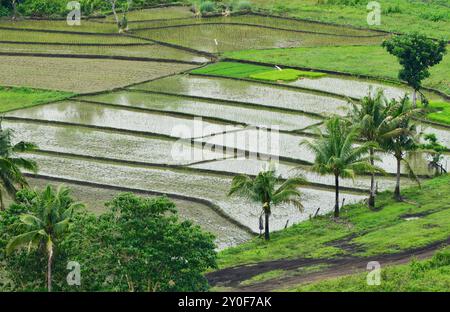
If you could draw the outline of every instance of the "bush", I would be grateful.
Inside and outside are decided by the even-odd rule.
[[[9,14],[9,10],[5,7],[0,4],[0,17],[4,16],[8,16]]]
[[[250,2],[246,1],[240,1],[237,5],[237,10],[240,11],[250,11],[252,10],[252,6]]]
[[[210,1],[205,1],[200,4],[200,11],[202,14],[207,13],[211,13],[215,12],[216,8],[216,4]]]
[[[52,1],[44,0],[29,0],[25,1],[18,6],[18,10],[25,16],[41,17],[48,17],[58,15],[63,15],[67,10],[66,8],[67,2],[63,0],[56,0]]]

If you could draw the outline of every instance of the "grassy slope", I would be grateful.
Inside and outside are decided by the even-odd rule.
[[[285,291],[296,291],[300,292],[317,291],[329,291],[327,292],[338,291],[346,292],[355,291],[384,291],[382,292],[391,291],[399,292],[410,291],[449,291],[450,287],[450,248],[447,247],[437,253],[430,260],[420,261],[413,261],[407,265],[390,266],[386,268],[382,268],[381,274],[380,285],[367,285],[367,273],[363,273],[325,280],[283,289]]]
[[[388,253],[395,253],[402,250],[424,246],[448,238],[450,231],[450,176],[447,175],[425,182],[421,189],[414,187],[402,191],[409,202],[398,203],[392,200],[392,194],[388,192],[380,194],[377,200],[378,211],[369,211],[364,203],[344,207],[340,221],[336,222],[328,216],[324,216],[297,224],[285,230],[273,233],[270,242],[266,242],[259,238],[235,247],[224,250],[219,255],[219,264],[221,268],[270,260],[301,257],[328,258],[348,254],[346,250],[326,244],[335,240],[354,237],[349,243],[359,247],[353,255],[365,256]],[[415,220],[405,221],[400,215],[414,213],[435,212]]]
[[[369,26],[372,28],[390,31],[400,32],[421,31],[426,34],[433,37],[446,37],[450,40],[450,7],[448,1],[443,0],[421,1],[395,0],[377,0],[381,5],[382,14],[381,17],[381,25],[377,26]],[[339,5],[319,4],[319,2],[332,2],[330,1],[304,0],[300,1],[282,0],[251,0],[254,7],[269,10],[275,14],[286,14],[291,16],[313,20],[329,22],[346,25],[351,25],[368,28],[367,19],[368,10],[366,8],[368,1],[358,1],[362,4],[354,5]],[[337,3],[342,1],[335,0],[334,2]]]
[[[251,50],[232,52],[225,53],[225,56],[230,58],[247,60],[284,65],[306,67],[318,69],[331,70],[391,79],[397,79],[398,72],[400,68],[396,58],[387,53],[381,46],[336,46],[334,47],[298,48],[283,49]],[[434,67],[430,70],[431,76],[423,82],[423,86],[434,88],[450,95],[450,79],[448,73],[450,70],[450,56],[448,53],[442,62]]]
[[[434,121],[450,125],[450,105],[449,103],[441,102],[430,102],[429,107],[434,111],[428,114],[427,113],[427,118]]]
[[[9,111],[33,106],[55,101],[64,99],[74,95],[73,93],[45,90],[32,89],[28,88],[0,87],[0,112],[5,112]]]

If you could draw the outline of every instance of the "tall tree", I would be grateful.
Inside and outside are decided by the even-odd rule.
[[[13,132],[11,129],[3,129],[0,121],[0,209],[4,210],[3,191],[6,191],[14,199],[17,191],[17,185],[21,188],[28,185],[26,180],[20,170],[21,168],[32,171],[37,171],[37,166],[35,162],[24,158],[17,155],[17,153],[30,151],[36,148],[34,144],[22,141],[16,144],[12,144]]]
[[[400,201],[402,200],[400,190],[401,166],[402,161],[407,166],[410,177],[420,183],[409,163],[405,157],[407,154],[418,149],[419,147],[419,138],[420,134],[417,131],[416,125],[412,122],[412,118],[416,115],[420,113],[420,109],[413,109],[409,99],[406,95],[403,99],[399,100],[394,99],[389,102],[387,110],[388,115],[398,120],[392,127],[391,131],[381,140],[380,144],[383,150],[393,155],[396,159],[397,164],[396,169],[396,185],[394,193],[394,198]]]
[[[282,183],[280,179],[276,174],[275,166],[271,165],[267,169],[263,170],[254,178],[245,175],[238,175],[233,178],[231,188],[228,195],[236,194],[248,198],[253,201],[261,203],[265,218],[265,239],[270,240],[269,218],[271,214],[271,207],[284,203],[289,203],[294,205],[301,210],[304,210],[301,201],[301,193],[298,189],[298,187],[307,183],[305,179],[300,177],[291,178]],[[280,183],[281,185],[277,187]]]
[[[357,174],[364,173],[383,172],[383,170],[375,166],[370,163],[371,159],[376,159],[376,156],[366,156],[371,148],[377,145],[373,142],[365,142],[359,146],[354,146],[355,140],[359,137],[358,127],[354,126],[352,127],[348,121],[337,117],[333,117],[325,122],[326,130],[325,134],[320,134],[320,138],[312,142],[304,140],[300,145],[304,145],[315,154],[315,161],[312,170],[322,175],[332,174],[335,179],[335,200],[334,215],[337,219],[340,213],[339,204],[339,178],[354,178]]]
[[[52,187],[48,186],[44,191],[36,193],[35,198],[31,201],[29,209],[33,213],[25,213],[20,216],[20,223],[23,233],[11,238],[6,247],[7,254],[11,254],[14,250],[25,246],[29,249],[35,247],[44,250],[47,255],[47,288],[50,293],[52,290],[52,265],[57,241],[62,239],[68,230],[75,210],[82,207],[82,204],[73,202],[69,195],[70,190],[64,187],[60,187],[55,191]]]
[[[398,77],[402,80],[406,81],[410,87],[412,87],[414,91],[413,96],[413,107],[416,107],[417,92],[420,90],[422,81],[430,76],[429,68],[441,62],[444,54],[446,53],[446,48],[447,42],[444,40],[436,40],[428,38],[426,36],[416,33],[408,34],[396,35],[384,41],[382,45],[389,53],[397,57],[398,60],[402,67],[399,73]]]

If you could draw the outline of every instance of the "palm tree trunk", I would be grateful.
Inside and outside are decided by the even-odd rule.
[[[401,199],[400,190],[400,186],[401,168],[401,158],[396,156],[397,163],[396,180],[396,185],[394,193],[394,198],[398,201],[402,200]]]
[[[269,223],[269,218],[270,214],[269,212],[265,212],[265,240],[270,240],[270,236]]]
[[[48,259],[48,263],[47,278],[48,292],[51,292],[52,290],[52,270],[53,252],[53,247],[49,250]]]
[[[335,174],[335,201],[334,216],[335,218],[339,218],[339,175],[337,174]]]
[[[0,189],[0,210],[5,210],[5,207],[3,199],[3,191],[4,190]]]
[[[414,89],[413,94],[413,99],[412,103],[413,101],[412,105],[413,103],[413,108],[414,108],[418,107],[416,106],[417,96],[417,90]]]
[[[374,209],[375,205],[375,174],[373,171],[371,174],[371,182],[370,193],[368,203],[368,205],[370,209]],[[372,148],[371,147],[369,151],[370,157],[369,155],[371,165],[374,166],[374,149]]]

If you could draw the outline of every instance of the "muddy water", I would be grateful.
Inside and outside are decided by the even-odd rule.
[[[176,205],[179,215],[182,220],[189,220],[201,226],[203,230],[207,231],[215,235],[215,239],[218,249],[223,249],[227,247],[234,246],[244,242],[251,238],[250,234],[240,229],[229,221],[219,215],[208,206],[198,203],[177,199],[171,199]],[[100,214],[108,211],[104,203],[110,200],[120,192],[115,190],[85,186],[77,184],[64,183],[64,185],[70,188],[74,197],[78,201],[83,202],[88,210],[96,214]],[[60,183],[48,180],[29,178],[28,181],[32,187],[43,188],[48,184],[56,186]]]
[[[66,122],[104,127],[110,127],[114,128],[155,133],[183,138],[196,137],[236,129],[237,127],[202,121],[191,118],[179,118],[158,114],[145,113],[113,108],[96,104],[68,101],[16,111],[7,114],[12,116],[44,120]]]
[[[262,169],[266,169],[269,162],[260,160],[244,158],[238,158],[236,159],[219,160],[211,162],[191,165],[190,167],[194,168],[228,172],[239,174],[257,175]],[[314,183],[318,183],[330,186],[330,188],[334,188],[334,176],[328,175],[323,176],[312,172],[310,166],[303,166],[282,162],[278,162],[274,164],[280,177],[285,178],[300,176],[304,177],[308,181]],[[363,190],[370,190],[370,177],[366,176],[357,176],[354,180],[350,179],[340,179],[340,186],[355,188]],[[378,190],[382,191],[387,190],[393,190],[396,182],[394,177],[377,177],[378,185]],[[402,185],[412,185],[415,183],[410,180],[402,177]]]
[[[284,89],[279,87],[256,83],[226,79],[191,76],[184,75],[171,77],[136,86],[132,88],[135,89],[161,91],[203,97],[228,100],[251,103],[266,106],[270,106],[300,110],[324,115],[335,114],[343,115],[346,112],[341,108],[348,107],[347,102],[342,100],[293,90]]]
[[[259,218],[261,211],[260,205],[254,203],[240,197],[227,197],[231,181],[231,177],[207,174],[199,175],[181,171],[153,169],[129,166],[122,166],[106,163],[81,161],[81,160],[58,157],[48,157],[37,155],[26,155],[38,162],[41,174],[114,185],[138,188],[207,199],[217,205],[230,217],[257,232],[259,225]],[[301,213],[294,207],[290,205],[281,205],[275,208],[271,218],[273,230],[283,229],[288,221],[290,225],[308,218],[309,214],[314,213],[317,208],[321,207],[321,213],[332,211],[334,192],[302,188],[304,194],[303,201],[305,212]],[[346,202],[353,202],[363,199],[361,195],[345,194]]]
[[[369,92],[374,93],[378,89],[383,89],[386,97],[398,99],[402,98],[405,94],[409,94],[410,92],[402,88],[379,84],[374,82],[340,78],[330,77],[326,77],[322,78],[312,79],[303,78],[305,79],[300,79],[294,82],[288,83],[290,85],[304,87],[311,89],[318,90],[360,99],[369,94]]]
[[[161,139],[123,134],[112,132],[89,129],[79,127],[63,126],[4,121],[3,126],[14,130],[17,135],[18,140],[26,139],[33,142],[42,150],[77,154],[123,160],[162,164],[187,164],[206,160],[219,159],[232,156],[221,153],[216,153],[185,143],[172,140]]]
[[[191,114],[199,116],[219,118],[238,123],[243,123],[255,126],[269,127],[276,126],[283,130],[293,130],[307,127],[322,121],[321,119],[309,117],[298,113],[290,113],[274,112],[269,110],[248,108],[235,105],[228,105],[221,103],[210,101],[193,100],[176,96],[172,96],[134,92],[119,91],[111,93],[92,96],[81,97],[80,99],[88,100],[105,103],[109,103],[127,106],[153,109],[171,112],[177,112]]]

